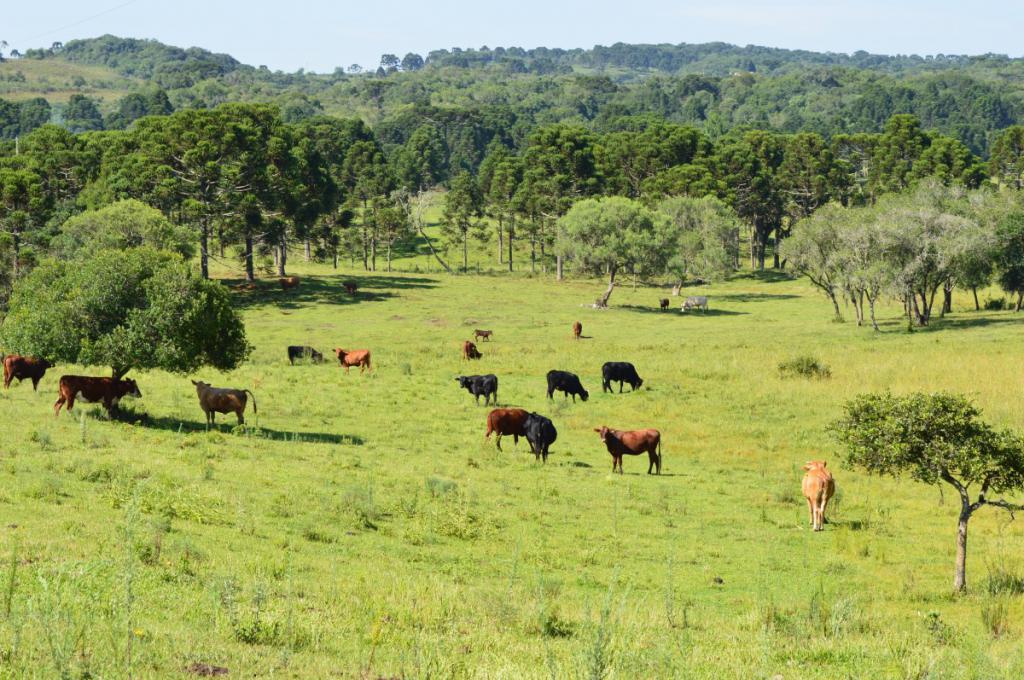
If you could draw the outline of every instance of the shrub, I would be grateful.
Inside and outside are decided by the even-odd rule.
[[[1009,613],[1008,603],[1005,597],[994,597],[981,606],[981,616],[984,627],[990,633],[993,638],[999,638],[1008,631]]]
[[[1003,297],[996,298],[987,298],[982,305],[984,310],[993,311],[997,311],[1004,310],[1008,308],[1007,300]]]
[[[818,359],[810,355],[801,355],[789,360],[781,362],[778,367],[780,373],[783,378],[796,377],[802,377],[810,379],[827,379],[831,377],[831,371],[829,367]]]

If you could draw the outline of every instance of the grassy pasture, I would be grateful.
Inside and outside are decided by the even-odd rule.
[[[14,101],[19,101],[39,97],[45,98],[52,104],[65,104],[73,94],[84,94],[107,103],[114,102],[140,86],[142,82],[120,75],[108,67],[73,63],[60,59],[24,59],[0,62],[0,97]]]
[[[972,520],[967,596],[951,597],[956,507],[950,493],[908,482],[871,478],[845,469],[825,429],[845,399],[863,390],[954,390],[971,394],[994,423],[1024,429],[1022,317],[1011,312],[972,312],[963,307],[931,329],[908,334],[895,306],[883,309],[884,333],[830,322],[830,306],[802,282],[750,274],[707,289],[709,313],[658,312],[662,289],[621,287],[606,312],[581,307],[601,293],[601,282],[506,276],[342,272],[299,264],[302,288],[285,294],[270,284],[239,296],[255,351],[250,361],[229,376],[203,370],[196,378],[255,391],[260,411],[236,431],[232,416],[207,433],[188,377],[137,373],[144,399],[132,407],[149,417],[139,426],[107,421],[94,405],[52,418],[57,376],[83,370],[63,366],[48,373],[36,395],[26,383],[0,395],[5,422],[0,455],[0,677],[176,677],[194,662],[227,667],[231,677],[684,678],[1024,678],[1024,599],[988,585],[990,575],[1024,576],[1024,524],[991,509]],[[469,372],[499,375],[499,402],[540,411],[553,419],[560,433],[546,467],[506,437],[503,454],[482,440],[487,409],[455,385],[454,376]],[[624,477],[610,474],[611,460],[592,429],[658,427],[664,436],[664,475],[648,477],[646,458],[626,458]],[[824,533],[812,534],[800,490],[801,464],[812,457],[829,460],[840,491]],[[287,344],[372,349],[374,373],[345,375],[335,364],[288,366]],[[586,404],[544,399],[544,373],[553,367],[578,372],[592,396]],[[632,360],[647,383],[636,393],[601,394],[600,365],[607,360]],[[827,381],[779,377],[777,363],[805,353],[831,366]],[[480,362],[464,365],[458,346],[477,327],[496,331]],[[573,342],[569,326],[579,318],[587,339]],[[353,299],[339,285],[349,278],[361,286]]]

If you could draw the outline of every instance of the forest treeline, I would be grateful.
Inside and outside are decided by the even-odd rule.
[[[148,111],[138,98],[163,97],[172,109],[212,108],[227,102],[274,103],[289,124],[320,115],[361,118],[375,129],[408,129],[410,117],[423,124],[439,110],[447,118],[500,119],[505,133],[519,146],[536,127],[558,123],[581,125],[601,134],[621,128],[623,119],[653,116],[668,122],[693,125],[715,140],[739,126],[791,133],[806,131],[826,136],[879,131],[894,114],[914,114],[924,126],[957,139],[984,158],[997,131],[1024,121],[1024,61],[1000,55],[919,57],[873,55],[862,52],[849,55],[719,44],[689,45],[616,45],[585,50],[494,48],[436,50],[427,54],[383,54],[378,65],[341,67],[329,74],[287,73],[241,64],[232,57],[196,48],[182,49],[151,41],[106,36],[27,51],[19,58],[104,67],[137,84],[128,101],[101,95],[108,82],[80,80],[95,93],[52,104],[50,120],[76,130],[120,129]],[[37,101],[34,115],[21,115],[22,104],[0,105],[0,135],[9,138],[29,132],[42,120]],[[18,84],[17,61],[0,76],[0,92],[32,92],[33,84]],[[455,164],[465,167],[466,159],[458,157]]]

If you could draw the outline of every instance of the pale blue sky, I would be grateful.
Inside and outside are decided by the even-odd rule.
[[[494,46],[586,47],[617,42],[673,43],[718,41],[839,52],[866,51],[890,54],[987,53],[1024,54],[1024,3],[1017,0],[862,0],[854,3],[831,0],[704,0],[700,2],[659,0],[516,0],[508,3],[392,0],[388,2],[222,0],[38,0],[31,2],[6,3],[0,35],[15,48],[23,49],[107,33],[156,39],[183,47],[196,46],[229,53],[246,63],[289,71],[301,68],[322,72],[354,63],[375,67],[382,53],[426,52],[436,48]]]

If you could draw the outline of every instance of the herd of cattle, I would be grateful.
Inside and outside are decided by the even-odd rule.
[[[519,408],[495,408],[487,415],[485,440],[495,433],[497,449],[501,451],[501,437],[511,435],[517,445],[520,437],[525,437],[536,460],[546,462],[550,448],[557,438],[557,428],[548,417]],[[142,398],[136,381],[129,379],[65,375],[59,379],[58,398],[54,405],[54,414],[58,415],[62,407],[72,410],[76,399],[102,404],[111,416],[117,411],[120,400],[126,397]],[[602,426],[594,429],[612,457],[612,471],[623,474],[623,456],[647,454],[649,461],[648,474],[660,474],[662,465],[661,434],[657,429],[617,430]],[[254,414],[256,410],[255,394],[246,389],[217,388],[207,383],[193,380],[200,406],[206,417],[207,427],[215,425],[215,414],[235,413],[239,424],[244,424],[244,412],[251,396]],[[824,461],[811,461],[804,466],[803,493],[807,501],[811,525],[816,532],[823,528],[826,507],[835,490],[834,480]],[[52,363],[42,358],[9,355],[3,357],[3,388],[8,389],[13,380],[31,379],[34,391]],[[620,394],[627,383],[636,392],[644,383],[633,364],[626,362],[606,362],[602,367],[602,392],[614,392],[612,383],[618,383]],[[552,370],[547,373],[547,398],[552,399],[555,392],[562,392],[564,399],[587,401],[590,395],[576,374],[560,370]],[[497,406],[498,378],[495,374],[456,376],[459,386],[474,396],[477,404],[483,395],[485,404]],[[357,366],[361,372],[372,371],[371,351],[334,348],[335,357],[346,372]],[[290,364],[300,361],[323,363],[324,355],[311,346],[287,346],[287,356]],[[473,342],[467,340],[462,343],[462,355],[465,360],[481,359],[482,355]],[[686,299],[682,310],[696,308],[707,310],[707,297],[697,296]],[[475,329],[473,335],[475,340],[490,341],[494,331]],[[572,338],[582,338],[582,324],[577,320],[572,327]],[[294,282],[281,278],[281,286],[286,289],[298,284],[297,277]],[[660,300],[660,307],[667,308],[667,300]],[[350,292],[356,291],[353,283]]]

